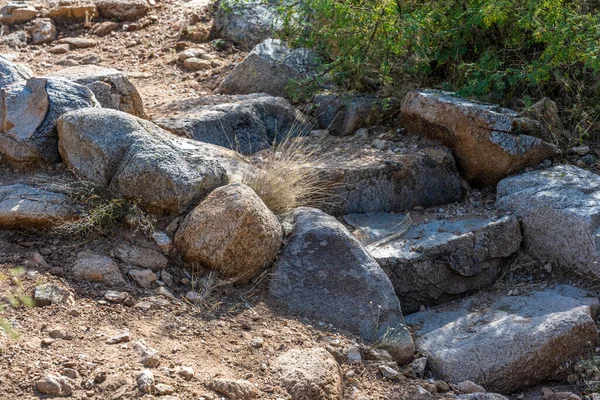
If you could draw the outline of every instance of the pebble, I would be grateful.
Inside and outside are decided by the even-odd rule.
[[[175,392],[172,386],[160,383],[155,385],[155,394],[159,395],[160,396],[169,395]]]
[[[437,387],[433,384],[427,383],[423,385],[423,388],[427,390],[428,392],[432,394],[436,394],[438,391]]]
[[[139,390],[144,393],[152,393],[154,388],[154,376],[151,370],[147,369],[143,369],[137,377],[136,381]]]
[[[125,303],[130,296],[127,292],[121,292],[109,290],[109,291],[105,292],[104,297],[107,301],[118,304]]]
[[[464,381],[459,383],[457,388],[459,392],[464,393],[462,394],[482,393],[486,393],[486,390],[481,386],[471,381],[467,380]]]
[[[129,272],[129,276],[139,285],[144,288],[150,288],[156,283],[157,279],[156,274],[152,270],[148,269],[142,269],[144,270],[136,269],[131,269]]]
[[[257,349],[261,348],[263,346],[264,340],[262,337],[254,337],[250,342],[250,347]]]
[[[138,340],[133,344],[133,348],[139,353],[141,357],[141,361],[142,365],[146,368],[156,368],[160,363],[160,356],[158,351],[146,345],[142,340]]]
[[[442,380],[436,380],[433,384],[436,386],[437,390],[437,392],[444,393],[448,392],[452,388],[450,388],[449,384]]]
[[[64,376],[55,376],[49,375],[39,380],[36,384],[36,389],[40,392],[44,394],[61,397],[65,397],[70,396],[73,392],[73,388],[74,384],[68,377]]]
[[[79,375],[78,371],[72,368],[63,368],[62,372],[61,373],[62,375],[67,377],[71,379],[76,379],[80,376]]]
[[[113,336],[107,339],[106,342],[108,344],[117,344],[131,341],[130,334],[128,331],[121,333]]]
[[[192,303],[195,303],[199,297],[199,295],[196,291],[190,290],[192,291],[188,291],[185,296],[186,300],[187,300]]]
[[[349,364],[358,364],[362,362],[361,354],[359,349],[357,348],[359,347],[350,347],[347,351],[347,360]]]
[[[411,375],[416,378],[423,378],[425,371],[427,361],[427,357],[422,357],[415,359],[409,366]]]
[[[182,366],[178,368],[177,373],[177,374],[183,378],[183,379],[188,381],[192,379],[194,375],[194,369],[190,367]]]
[[[584,146],[579,146],[571,148],[571,152],[580,156],[583,156],[589,153],[590,151],[590,147],[586,145],[582,145]]]
[[[373,142],[373,147],[379,150],[383,150],[387,145],[387,143],[385,140],[379,139],[375,139]]]
[[[74,339],[74,336],[70,333],[66,331],[63,327],[57,326],[52,328],[47,331],[49,337],[53,339],[57,339],[70,340]]]
[[[417,386],[417,392],[419,396],[428,396],[431,394],[426,389],[421,386]]]
[[[172,240],[171,239],[165,232],[157,231],[152,234],[152,238],[158,246],[161,251],[166,255],[170,254],[172,244]]]
[[[391,380],[395,379],[399,376],[399,372],[388,366],[384,364],[383,364],[379,366],[379,370],[383,377],[389,380]]]

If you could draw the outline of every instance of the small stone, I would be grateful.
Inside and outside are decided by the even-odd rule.
[[[32,44],[36,45],[51,42],[55,40],[57,35],[57,31],[51,19],[46,18],[42,18],[35,21],[29,29],[29,33],[32,39]]]
[[[107,372],[103,370],[97,370],[99,371],[95,371],[93,382],[97,384],[100,384],[106,381],[107,377]]]
[[[173,279],[172,275],[165,270],[162,270],[160,273],[160,280],[170,287],[173,286]]]
[[[44,338],[43,340],[42,338],[41,344],[44,346],[49,346],[55,342],[55,339],[49,338]]]
[[[193,378],[194,374],[194,370],[190,367],[188,367],[182,366],[178,368],[177,373],[180,376],[185,380],[189,381]]]
[[[409,365],[409,372],[412,377],[418,378],[422,379],[424,375],[426,367],[427,362],[427,358],[425,357],[421,357],[416,359]]]
[[[58,286],[50,284],[44,284],[36,287],[34,293],[34,298],[36,306],[40,307],[47,306],[54,304],[68,303],[74,303],[73,296],[66,290]]]
[[[254,337],[250,342],[250,347],[257,349],[261,348],[263,346],[264,340],[262,337]]]
[[[471,381],[467,380],[459,383],[457,388],[459,392],[466,394],[477,393],[486,393],[486,390],[481,386]]]
[[[108,344],[117,344],[121,343],[128,342],[131,340],[129,332],[124,332],[113,336],[107,339],[106,342]]]
[[[542,396],[545,396],[550,395],[554,393],[553,390],[547,387],[543,387],[540,391]]]
[[[438,380],[434,382],[434,384],[437,388],[437,392],[441,393],[445,393],[451,390],[450,386],[445,381],[441,380]]]
[[[349,364],[358,364],[362,362],[361,354],[359,349],[356,347],[350,347],[347,351],[347,359]]]
[[[355,136],[360,138],[364,138],[368,137],[368,129],[366,128],[360,128],[355,132]]]
[[[138,388],[142,393],[152,393],[154,388],[154,376],[151,370],[145,368],[138,376],[136,380]]]
[[[385,140],[379,139],[375,139],[373,142],[373,147],[379,150],[383,150],[387,145],[387,143]]]
[[[590,152],[590,147],[586,145],[582,145],[584,146],[579,146],[571,148],[571,153],[581,156],[584,156]]]
[[[139,269],[133,269],[129,271],[130,277],[143,288],[150,288],[156,283],[157,279],[156,274],[152,270],[148,269],[141,270]]]
[[[209,388],[216,392],[224,395],[231,400],[249,400],[258,396],[258,392],[254,385],[251,382],[243,380],[223,379],[215,379],[209,384]]]
[[[71,340],[75,337],[70,333],[66,331],[63,327],[57,326],[52,328],[47,331],[49,338],[56,339]]]
[[[199,296],[199,294],[195,291],[191,290],[193,291],[188,291],[185,296],[186,300],[187,300],[192,303],[194,303],[198,300]]]
[[[44,394],[60,397],[66,397],[70,396],[73,392],[73,383],[68,377],[62,376],[54,376],[48,375],[36,383],[36,389],[40,392]]]
[[[314,130],[310,131],[310,135],[316,137],[323,137],[328,135],[329,134],[329,130],[325,129],[326,130]]]
[[[207,70],[212,68],[212,64],[211,61],[205,60],[198,58],[189,58],[184,61],[184,68],[190,71],[194,71]]]
[[[153,233],[152,236],[153,239],[160,249],[166,256],[170,253],[172,244],[172,240],[171,239],[166,233],[158,231]]]
[[[159,353],[157,350],[147,346],[141,339],[133,344],[133,348],[137,350],[141,357],[141,361],[142,365],[146,368],[156,368],[160,363],[160,358]]]
[[[96,40],[92,39],[77,37],[71,37],[69,38],[64,38],[59,40],[59,44],[67,44],[72,49],[78,49],[91,48],[97,46],[98,42]]]
[[[592,155],[591,154],[587,154],[581,158],[581,161],[587,165],[591,165],[595,163],[596,162],[596,158]]]
[[[577,395],[573,393],[569,392],[558,392],[556,393],[552,393],[544,396],[539,400],[581,400],[581,398]]]
[[[424,387],[428,392],[432,394],[436,394],[438,391],[437,387],[433,384],[427,383],[423,385],[423,389]]]
[[[160,383],[155,385],[155,394],[160,396],[169,395],[175,392],[172,386]]]
[[[104,297],[107,300],[113,303],[115,303],[120,304],[125,302],[130,296],[127,292],[121,292],[109,290],[109,291],[105,292]]]
[[[430,392],[426,390],[426,389],[421,386],[417,386],[417,392],[419,396],[429,396],[430,394]]]
[[[61,373],[62,375],[67,377],[71,379],[75,379],[79,378],[79,374],[78,371],[72,368],[63,368],[62,372]]]
[[[379,370],[383,377],[389,380],[391,380],[395,379],[399,376],[399,372],[388,366],[384,364],[383,364],[379,366]]]
[[[52,54],[57,54],[57,55],[66,53],[69,51],[70,47],[68,44],[60,44],[55,46],[54,46],[49,49],[48,52]]]

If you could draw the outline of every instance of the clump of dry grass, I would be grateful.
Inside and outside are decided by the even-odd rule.
[[[324,175],[318,165],[322,161],[322,157],[318,153],[318,147],[310,137],[289,135],[285,139],[273,146],[272,150],[263,153],[260,161],[255,163],[256,169],[243,175],[241,181],[253,189],[271,211],[278,215],[302,206],[318,207],[327,202],[333,193],[332,183],[324,179]]]

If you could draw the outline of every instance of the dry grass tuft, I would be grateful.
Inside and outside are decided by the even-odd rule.
[[[300,137],[289,135],[282,141],[274,145],[272,150],[263,153],[260,161],[255,163],[256,170],[242,176],[242,182],[252,188],[274,214],[281,214],[302,206],[318,207],[326,203],[333,196],[333,184],[324,179],[322,171],[317,166],[323,159],[318,153],[318,144],[309,137]]]

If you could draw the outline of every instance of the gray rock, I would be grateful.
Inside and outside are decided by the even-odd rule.
[[[136,88],[125,73],[115,69],[101,67],[94,65],[85,65],[81,66],[69,67],[49,74],[48,76],[65,78],[71,81],[88,87],[93,93],[103,108],[108,108],[122,111],[141,118],[146,118],[142,99]]]
[[[139,285],[144,288],[150,288],[157,282],[157,277],[152,270],[147,269],[143,270],[137,269],[131,269],[129,272],[130,277]]]
[[[536,165],[545,159],[552,157],[558,153],[557,147],[527,133],[539,134],[539,125],[534,121],[523,118],[514,111],[487,104],[479,103],[453,97],[453,93],[430,90],[410,92],[402,102],[402,123],[413,133],[440,141],[452,149],[461,174],[473,185],[494,185],[501,179],[526,167]]]
[[[155,368],[159,365],[160,361],[160,356],[157,350],[147,346],[142,340],[138,340],[133,344],[133,348],[140,354],[141,360],[142,365],[146,368]]]
[[[384,232],[389,235],[366,247],[370,253],[388,275],[400,300],[405,313],[417,312],[422,304],[429,306],[443,303],[472,292],[492,285],[496,280],[499,269],[508,257],[519,249],[521,241],[520,225],[516,217],[508,216],[493,220],[484,217],[468,216],[444,220],[435,220],[427,222],[406,222],[400,221],[401,214],[374,213],[370,214],[344,216],[346,222],[358,229],[354,234],[358,236]],[[382,229],[387,219],[401,228],[397,231]]]
[[[354,134],[359,129],[373,125],[386,118],[390,118],[394,113],[398,113],[399,101],[394,98],[381,98],[377,96],[370,95],[334,94],[320,94],[314,96],[312,101],[315,106],[315,110],[319,124],[322,129],[328,129],[332,135],[341,136]]]
[[[28,22],[36,18],[37,16],[37,11],[34,5],[29,4],[22,2],[11,2],[3,6],[0,10],[0,21],[2,24],[9,25],[20,24]]]
[[[42,44],[49,43],[55,40],[57,36],[57,31],[55,26],[51,19],[46,18],[37,19],[29,28],[28,32],[31,37],[31,44],[36,45]]]
[[[480,385],[468,380],[461,382],[457,385],[457,387],[458,391],[464,394],[481,393],[486,393],[486,390]]]
[[[106,343],[110,345],[123,343],[128,342],[131,340],[130,333],[127,331],[120,333],[110,337],[106,340]]]
[[[70,397],[76,384],[72,380],[65,376],[55,376],[49,375],[36,382],[36,389],[41,393],[53,396],[60,397]]]
[[[428,207],[456,202],[462,200],[463,190],[452,156],[447,150],[431,148],[400,155],[388,156],[374,149],[364,149],[351,156],[344,152],[328,153],[326,157],[320,159],[311,167],[318,170],[321,179],[326,187],[330,187],[333,195],[322,208],[329,213],[337,215],[356,213],[379,212],[410,210],[417,206]]]
[[[428,367],[436,377],[451,382],[469,380],[485,386],[489,391],[511,392],[537,384],[551,377],[557,368],[566,362],[588,353],[598,345],[599,337],[593,318],[599,305],[598,301],[582,290],[571,286],[558,286],[554,288],[519,296],[488,295],[484,294],[469,299],[459,304],[412,314],[406,317],[407,323],[415,326],[417,349],[428,357]]]
[[[494,393],[474,393],[470,394],[462,394],[456,397],[456,400],[509,400],[508,398],[500,394]]]
[[[92,92],[85,87],[59,78],[31,78],[24,82],[17,82],[3,88],[0,93],[0,151],[10,163],[16,166],[46,162],[60,162],[60,156],[58,152],[56,125],[58,118],[66,112],[82,108],[95,107],[100,107]]]
[[[125,282],[120,270],[118,264],[109,257],[88,251],[82,251],[77,255],[77,259],[75,263],[72,267],[72,273],[75,278],[92,282],[104,282],[111,285],[123,285]]]
[[[343,382],[340,369],[336,361],[332,355],[323,348],[312,348],[310,349],[298,349],[290,350],[279,356],[275,362],[274,367],[278,372],[281,377],[282,383],[292,400],[314,399],[331,400],[338,400],[343,398]]]
[[[126,20],[135,20],[147,14],[149,10],[149,6],[147,0],[93,0],[101,17],[109,19]]]
[[[106,187],[128,199],[139,201],[141,205],[153,210],[171,213],[179,213],[194,205],[216,187],[220,186],[250,167],[232,151],[216,146],[180,138],[169,133],[149,122],[119,111],[106,109],[87,109],[68,113],[59,120],[59,150],[66,165],[80,176]]]
[[[257,95],[224,97],[228,102],[215,105],[202,105],[192,106],[188,103],[183,114],[179,116],[161,118],[154,121],[159,126],[177,135],[188,138],[229,148],[245,154],[251,154],[271,147],[272,143],[279,142],[288,137],[304,134],[309,130],[310,126],[306,117],[282,98],[261,94]]]
[[[27,68],[20,65],[12,62],[1,56],[0,57],[0,89],[11,84],[24,81],[28,79],[32,76],[32,72]]]
[[[371,340],[393,339],[402,343],[410,350],[413,342],[405,327],[399,301],[388,278],[375,261],[341,223],[334,218],[317,209],[307,208],[298,208],[293,213],[295,225],[294,230],[282,252],[275,268],[270,286],[270,294],[280,300],[293,312],[334,324],[336,326],[359,334],[366,339]]]
[[[71,220],[77,219],[80,208],[65,194],[21,184],[13,184],[15,185],[0,186],[0,227],[13,229],[18,228],[51,228]]]
[[[152,248],[131,245],[127,243],[122,243],[115,249],[115,256],[125,263],[155,271],[160,270],[167,267],[168,259],[159,250]]]
[[[9,47],[16,49],[21,48],[27,46],[27,41],[28,43],[29,38],[28,34],[24,31],[17,31],[7,35],[2,38],[1,42]]]
[[[569,270],[573,269],[586,273],[600,274],[600,251],[597,240],[600,229],[600,176],[571,165],[558,165],[548,169],[535,171],[507,178],[499,183],[497,189],[497,207],[514,212],[521,220],[524,242],[528,250],[543,262],[555,264]]]
[[[283,22],[278,14],[276,5],[254,0],[245,2],[238,2],[231,0],[221,0],[218,8],[214,16],[213,35],[233,42],[246,49],[250,49],[266,39],[271,37],[273,33],[283,28]]]
[[[258,391],[251,382],[244,380],[239,380],[219,378],[211,381],[208,385],[210,389],[225,396],[229,399],[234,400],[250,400],[256,398],[258,395]]]
[[[64,304],[75,303],[72,294],[67,290],[55,285],[51,284],[43,284],[35,287],[33,298],[35,301],[35,305],[39,307],[48,306],[54,304]]]
[[[154,389],[155,381],[153,373],[150,369],[144,369],[138,375],[136,379],[137,386],[139,390],[143,393],[152,393]]]
[[[288,97],[289,86],[292,80],[300,80],[309,76],[316,66],[316,58],[312,51],[301,48],[293,50],[286,47],[280,40],[268,39],[255,47],[246,57],[243,61],[236,65],[229,75],[224,79],[219,87],[220,92],[226,94],[240,94],[263,93],[275,96]]]
[[[159,247],[163,254],[167,255],[170,253],[172,246],[172,241],[170,237],[164,232],[156,231],[158,232],[154,232],[151,236],[154,241],[158,247]],[[165,273],[163,270],[163,274]]]

